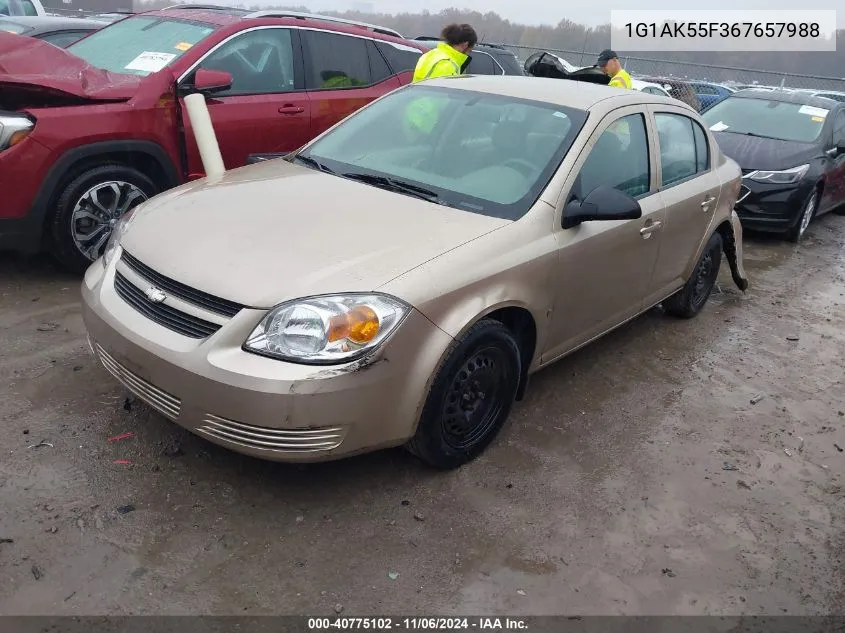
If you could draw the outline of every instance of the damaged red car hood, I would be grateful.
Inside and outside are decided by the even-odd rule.
[[[126,100],[134,96],[142,78],[134,75],[114,73],[97,68],[66,50],[37,39],[0,31],[0,90],[15,87],[30,92],[49,93],[95,100],[112,101]]]

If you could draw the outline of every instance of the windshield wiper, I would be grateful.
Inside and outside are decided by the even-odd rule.
[[[299,155],[295,155],[291,160],[291,162],[299,161],[299,162],[317,169],[326,173],[335,173],[330,168],[316,160],[310,157],[306,156]]]
[[[425,200],[431,202],[439,203],[439,197],[434,191],[391,177],[361,173],[351,172],[340,174],[344,177],[381,188]]]

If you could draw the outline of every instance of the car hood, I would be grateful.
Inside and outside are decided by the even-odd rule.
[[[506,225],[511,222],[439,205],[298,166],[277,159],[227,172],[219,182],[195,181],[159,196],[139,208],[121,244],[129,253],[157,272],[196,289],[252,307],[269,308],[285,300],[332,292],[372,291],[408,271],[475,238]]]
[[[809,161],[819,153],[815,145],[775,139],[756,137],[727,132],[713,132],[714,136],[723,153],[738,163],[743,170],[775,170],[788,169]]]
[[[0,31],[0,93],[4,98],[8,95],[46,95],[108,101],[129,99],[134,95],[141,80],[139,76],[109,72],[95,67],[66,50],[38,39]]]

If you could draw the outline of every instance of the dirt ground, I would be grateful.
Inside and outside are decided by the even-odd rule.
[[[653,311],[537,376],[497,442],[479,460],[453,473],[432,472],[401,450],[306,467],[267,463],[236,455],[191,435],[137,403],[125,408],[125,392],[94,362],[86,347],[78,300],[79,280],[58,272],[47,259],[0,258],[0,614],[276,614],[345,615],[408,614],[845,614],[845,309],[845,218],[830,215],[815,223],[800,248],[777,240],[746,239],[746,264],[752,284],[746,296],[735,290],[723,268],[719,289],[699,318],[680,322]],[[107,438],[130,432],[136,436],[110,443]]]

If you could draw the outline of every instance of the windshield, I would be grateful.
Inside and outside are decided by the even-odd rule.
[[[178,58],[186,51],[212,33],[215,27],[204,23],[182,20],[149,16],[135,16],[116,22],[69,46],[67,50],[98,68],[113,72],[145,76],[160,70]]]
[[[713,106],[701,115],[712,131],[745,134],[789,141],[812,143],[818,138],[823,128],[829,110],[812,106],[760,98],[729,97]]]
[[[470,91],[417,85],[393,93],[357,113],[315,142],[299,155],[300,161],[367,183],[422,197],[463,210],[506,219],[516,219],[524,215],[535,202],[564,157],[587,118],[587,112],[556,105]]]

